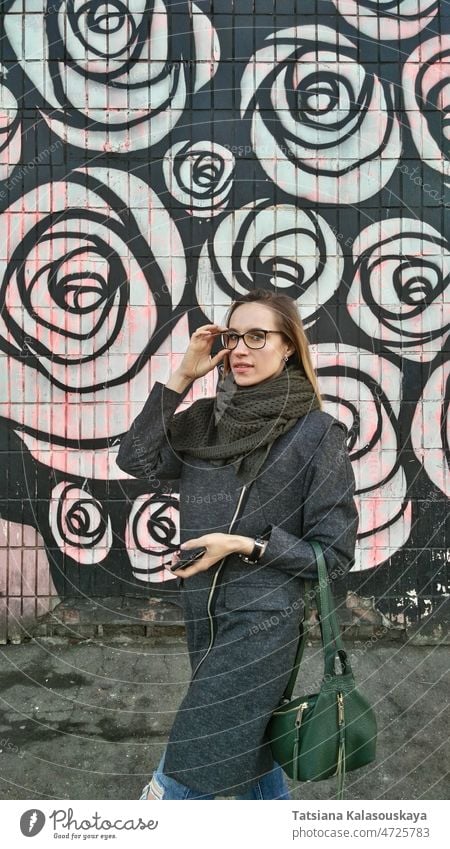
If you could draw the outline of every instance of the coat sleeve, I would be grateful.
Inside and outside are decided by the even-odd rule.
[[[269,541],[257,565],[275,566],[292,576],[300,576],[313,581],[318,579],[315,554],[307,539],[316,540],[321,543],[330,579],[340,579],[351,569],[355,562],[354,554],[359,517],[354,500],[355,479],[346,443],[347,427],[336,420],[326,433],[317,447],[308,469],[305,484],[303,538],[298,537],[278,526],[268,525],[263,534]]]
[[[116,462],[120,469],[135,477],[148,480],[153,486],[158,487],[159,479],[179,480],[181,472],[182,460],[172,449],[168,440],[168,429],[170,420],[190,388],[181,393],[168,388],[160,382],[155,382],[142,410],[133,422],[128,432],[122,437]]]

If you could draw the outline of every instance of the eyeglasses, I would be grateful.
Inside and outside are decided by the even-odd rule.
[[[257,349],[265,347],[267,334],[272,333],[281,333],[281,331],[258,329],[253,329],[243,334],[239,334],[235,332],[226,332],[221,334],[221,340],[223,347],[232,350],[238,346],[239,339],[243,339],[246,346],[251,349]]]

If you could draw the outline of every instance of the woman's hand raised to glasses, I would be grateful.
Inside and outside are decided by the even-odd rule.
[[[177,372],[185,378],[192,381],[205,375],[219,364],[223,359],[227,352],[226,348],[221,349],[213,358],[210,353],[216,337],[229,328],[223,327],[216,324],[208,324],[200,327],[192,334],[188,348],[177,370]]]

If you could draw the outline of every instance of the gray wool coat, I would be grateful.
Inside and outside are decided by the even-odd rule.
[[[355,480],[346,444],[347,427],[325,411],[315,410],[306,414],[288,431],[276,439],[257,478],[244,493],[231,464],[219,467],[186,454],[177,457],[170,445],[170,420],[187,392],[179,393],[156,381],[144,407],[121,442],[116,464],[132,476],[148,480],[152,490],[162,481],[178,481],[180,505],[180,542],[213,532],[227,532],[240,501],[241,508],[231,532],[251,537],[271,527],[268,545],[258,564],[249,566],[234,553],[203,572],[186,579],[178,578],[182,598],[192,677],[172,727],[167,747],[163,773],[200,792],[227,795],[243,794],[274,765],[264,732],[271,714],[279,702],[289,678],[297,646],[305,591],[304,579],[317,579],[314,553],[307,539],[317,539],[322,545],[330,578],[343,577],[353,565],[358,516],[354,500]]]

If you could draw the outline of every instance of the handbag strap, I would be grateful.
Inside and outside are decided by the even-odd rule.
[[[341,664],[343,674],[352,674],[352,670],[344,647],[336,613],[334,601],[330,586],[330,582],[321,545],[318,541],[309,541],[315,553],[317,562],[319,581],[316,590],[316,598],[325,660],[324,675],[327,679],[331,676],[335,676],[335,658],[337,653]]]
[[[304,617],[299,626],[300,635],[297,647],[296,653],[290,677],[282,697],[282,701],[291,701],[293,691],[296,681],[299,668],[306,643],[308,630],[307,625],[310,613],[310,608],[308,596],[308,590],[305,595],[304,606]]]
[[[323,644],[325,663],[324,676],[332,676],[336,675],[334,667],[336,654],[338,654],[341,664],[343,673],[352,672],[343,644],[330,587],[326,564],[321,544],[314,540],[307,540],[313,549],[316,560],[318,575],[318,583],[314,584],[312,590],[315,596],[318,610],[321,635]],[[304,612],[304,617],[299,626],[300,635],[291,674],[281,700],[283,702],[291,700],[306,642],[309,629],[307,625],[310,613],[309,596],[309,591],[305,593]],[[307,586],[311,582],[305,582]]]
[[[312,591],[315,597],[319,616],[319,622],[325,659],[324,676],[327,681],[330,676],[335,676],[335,658],[338,653],[343,673],[353,673],[343,644],[337,618],[326,565],[321,543],[315,540],[306,540],[311,546],[315,556],[318,575],[318,583],[313,584]],[[309,592],[306,592],[304,602],[304,616],[299,625],[299,638],[292,670],[281,701],[290,701],[295,685],[309,630],[307,623],[310,613]],[[240,516],[248,496],[248,492],[254,480],[251,480],[244,491],[239,511]],[[237,515],[230,525],[228,533],[238,519]],[[310,582],[305,581],[306,586]]]

